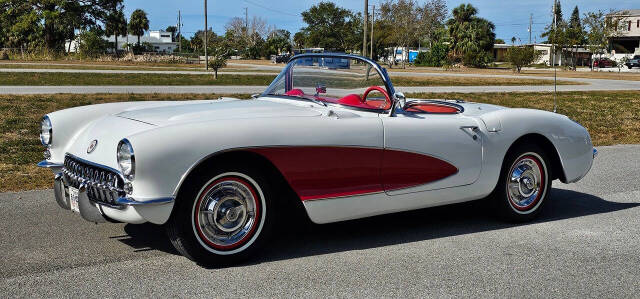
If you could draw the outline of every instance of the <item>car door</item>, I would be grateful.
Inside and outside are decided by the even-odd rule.
[[[384,150],[382,167],[381,171],[383,184],[386,193],[392,195],[433,190],[471,184],[477,180],[481,172],[483,153],[481,132],[478,130],[479,124],[476,119],[466,117],[461,114],[440,114],[401,112],[392,117],[382,116],[384,131]]]

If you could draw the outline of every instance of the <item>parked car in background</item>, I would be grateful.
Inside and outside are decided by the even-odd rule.
[[[291,56],[290,54],[282,54],[278,55],[271,55],[271,59],[272,63],[286,63],[290,60]]]
[[[634,57],[628,60],[625,64],[629,69],[632,69],[634,67],[640,67],[640,55],[635,55]]]
[[[598,58],[600,59],[596,59],[593,64],[593,67],[602,68],[613,67],[617,66],[617,63],[614,61],[610,59],[606,58]]]
[[[548,199],[554,179],[568,184],[582,179],[590,170],[596,153],[586,128],[564,115],[542,110],[508,108],[489,104],[450,100],[407,98],[395,89],[385,69],[370,59],[348,54],[303,54],[294,57],[263,93],[251,100],[225,99],[217,100],[110,103],[77,107],[49,113],[42,118],[40,138],[45,150],[45,159],[37,165],[53,170],[55,199],[61,208],[74,211],[90,222],[116,221],[136,224],[148,222],[164,225],[170,240],[181,254],[201,264],[219,265],[232,263],[258,255],[275,228],[295,225],[296,215],[303,215],[320,224],[488,198],[491,210],[509,221],[522,222],[534,219]]]

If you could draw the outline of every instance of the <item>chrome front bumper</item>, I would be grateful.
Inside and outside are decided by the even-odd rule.
[[[105,208],[109,209],[124,210],[131,206],[148,206],[168,204],[174,202],[174,198],[170,197],[166,198],[158,198],[142,201],[138,201],[128,196],[120,196],[108,202],[95,200],[90,196],[90,192],[96,192],[96,188],[95,184],[88,184],[82,181],[78,187],[78,203],[80,215],[86,220],[92,222],[112,222],[113,220],[106,216],[104,210]],[[38,167],[51,168],[62,168],[62,171],[56,174],[54,180],[54,193],[57,204],[62,208],[67,210],[71,209],[70,199],[68,189],[71,183],[69,173],[64,169],[65,165],[57,164],[46,161],[38,163]],[[92,190],[89,188],[95,188]]]

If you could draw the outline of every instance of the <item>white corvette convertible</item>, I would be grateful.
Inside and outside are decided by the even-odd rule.
[[[61,207],[78,213],[90,222],[116,221],[136,224],[147,222],[165,225],[170,239],[178,251],[198,263],[216,265],[235,262],[253,255],[267,240],[276,222],[291,215],[278,214],[290,206],[298,206],[314,223],[326,223],[486,198],[496,212],[512,222],[533,219],[547,199],[552,181],[558,179],[565,183],[578,181],[589,172],[596,153],[586,129],[566,116],[540,110],[510,109],[493,105],[460,101],[408,99],[394,88],[385,70],[373,61],[358,56],[339,54],[304,54],[294,57],[264,93],[249,100],[228,99],[195,101],[113,103],[72,108],[50,113],[43,117],[41,137],[46,159],[38,165],[53,170],[55,199]]]

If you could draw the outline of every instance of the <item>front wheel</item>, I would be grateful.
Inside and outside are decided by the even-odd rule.
[[[522,222],[531,220],[536,217],[547,198],[551,187],[551,175],[547,157],[544,151],[536,145],[532,144],[529,145],[525,144],[515,148],[509,152],[505,158],[498,183],[491,196],[496,212],[506,220],[514,222]]]
[[[208,266],[221,266],[236,263],[252,256],[264,243],[268,238],[273,225],[274,213],[272,206],[271,193],[268,182],[261,173],[250,168],[236,166],[215,173],[196,175],[188,182],[185,190],[179,194],[172,215],[167,224],[167,231],[170,239],[176,249],[186,257],[200,264]]]

